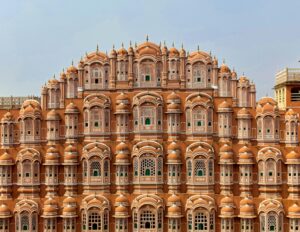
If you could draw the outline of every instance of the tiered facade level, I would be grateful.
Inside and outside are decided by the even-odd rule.
[[[267,232],[300,231],[300,157],[298,149],[298,128],[299,116],[294,110],[280,111],[275,100],[266,96],[257,102],[255,86],[245,76],[239,77],[224,64],[218,66],[218,61],[209,54],[199,50],[188,54],[183,49],[169,48],[146,41],[138,46],[114,50],[108,55],[97,50],[83,57],[77,67],[71,65],[58,79],[52,78],[42,89],[41,101],[26,99],[19,109],[0,110],[1,121],[0,188],[0,232],[15,231],[76,232],[106,232],[110,231],[123,232],[238,232]]]

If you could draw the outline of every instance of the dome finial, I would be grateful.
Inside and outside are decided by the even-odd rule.
[[[243,71],[243,77],[245,75]]]
[[[184,49],[184,46],[182,42],[181,47],[181,49]]]
[[[86,52],[85,51],[85,56],[88,57],[88,53]]]
[[[166,48],[166,41],[164,39],[164,45]]]
[[[227,63],[225,62],[225,58],[223,58],[223,64]]]
[[[74,61],[72,59],[71,65],[73,66],[74,65]]]
[[[99,47],[97,43],[96,49],[96,53],[100,52],[99,51]]]
[[[211,58],[212,54],[211,49],[209,53],[209,54]]]
[[[147,33],[146,38],[146,42],[150,41],[149,40],[149,35]]]
[[[135,48],[137,48],[137,42],[135,42]]]
[[[121,47],[124,48],[124,43],[122,41]]]
[[[175,46],[173,41],[172,43],[172,47],[174,47]]]
[[[159,46],[161,49],[161,45],[162,45],[160,40]]]
[[[129,43],[130,47],[132,47],[132,43],[131,39]]]
[[[115,50],[115,46],[114,43],[112,49]]]
[[[56,79],[55,74],[53,75],[53,79]]]
[[[199,53],[200,49],[199,44],[197,47],[197,50]]]

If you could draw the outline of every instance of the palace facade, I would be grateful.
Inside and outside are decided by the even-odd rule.
[[[298,126],[299,120],[298,109],[293,109],[286,105],[286,110],[280,110],[275,100],[266,96],[257,102],[255,85],[245,76],[240,77],[224,63],[219,65],[217,59],[200,50],[188,53],[183,49],[154,44],[148,40],[138,46],[113,50],[108,55],[98,50],[85,55],[76,66],[72,65],[56,79],[52,77],[42,89],[41,99],[27,99],[18,107],[0,110],[0,232],[35,232],[39,231],[52,232],[197,232],[269,232],[300,231],[300,163]]]

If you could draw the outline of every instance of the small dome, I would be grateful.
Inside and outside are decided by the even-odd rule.
[[[172,152],[170,152],[167,156],[168,163],[172,162],[173,161],[181,161],[180,158],[179,154],[174,151]]]
[[[79,113],[79,111],[76,105],[72,102],[71,103],[67,105],[66,110],[65,112],[68,113],[77,113],[75,114]]]
[[[118,56],[124,56],[128,55],[128,53],[126,49],[122,46],[122,48],[118,50],[118,53],[117,51]]]
[[[221,108],[227,108],[225,109],[230,108],[231,108],[231,106],[227,101],[223,101],[222,103],[218,105],[219,110]]]
[[[47,113],[47,120],[55,120],[53,121],[57,120],[60,120],[60,115],[56,112],[57,111],[53,109]]]
[[[289,160],[299,160],[300,158],[300,154],[297,152],[293,150],[291,151],[286,155],[286,159]]]
[[[57,214],[58,209],[54,206],[52,205],[45,205],[44,208],[44,214]]]
[[[176,110],[176,111],[180,110],[180,105],[176,103],[173,102],[167,105],[167,110],[170,111]]]
[[[178,94],[177,95],[174,91],[168,95],[167,98],[167,102],[171,102],[170,103],[172,102],[179,103],[181,100]]]
[[[129,202],[126,196],[122,194],[118,196],[117,196],[115,200],[115,205],[118,205],[123,204],[125,206],[129,206]]]
[[[288,213],[295,214],[299,214],[300,216],[300,206],[298,204],[294,203],[293,205],[288,208]]]
[[[114,49],[114,45],[110,53],[110,57],[115,57],[117,54],[116,50]]]
[[[123,92],[120,93],[120,94],[116,96],[116,101],[129,101],[129,99],[128,95]]]
[[[1,121],[4,122],[8,122],[13,121],[13,116],[10,112],[6,112],[2,118]]]
[[[169,205],[176,204],[180,204],[181,206],[181,201],[179,196],[175,194],[172,194],[169,198],[168,196],[167,203]]]
[[[59,83],[59,81],[54,77],[49,80],[48,81],[48,85],[49,87],[58,85]]]
[[[77,153],[77,148],[71,144],[69,144],[65,149],[64,151],[66,152]]]
[[[49,149],[48,147],[45,158],[45,163],[49,163],[47,164],[51,163],[58,164],[59,162],[59,151],[54,147],[50,147]]]
[[[186,52],[184,48],[182,47],[180,51],[180,57],[185,57],[186,56]]]
[[[6,204],[2,203],[0,206],[0,218],[6,217],[10,217],[11,216],[11,212],[9,208]]]
[[[263,106],[262,111],[262,113],[273,112],[274,112],[274,106],[269,103],[267,103]]]
[[[76,207],[73,206],[69,204],[64,207],[63,208],[63,215],[68,215],[73,216],[71,215],[76,215]]]
[[[239,116],[246,115],[250,115],[250,113],[246,108],[242,108],[242,109],[238,111],[237,115]]]
[[[285,115],[288,116],[297,116],[297,114],[293,109],[289,109],[286,113]]]
[[[179,52],[175,47],[171,47],[169,50],[169,57],[174,57],[179,56]]]
[[[239,149],[239,153],[252,153],[251,149],[247,146],[244,146]]]
[[[245,198],[241,199],[240,203],[240,207],[242,205],[246,205],[246,204],[250,205],[254,205],[254,203],[253,199],[250,198],[246,196]]]
[[[234,208],[230,206],[225,206],[221,208],[221,216],[228,216],[230,217],[234,215]]]
[[[121,103],[120,103],[116,106],[116,110],[119,111],[129,111],[129,106],[128,105],[123,103],[122,101]]]
[[[173,141],[168,145],[167,150],[170,151],[180,151],[181,149],[178,143],[174,141]]]
[[[120,205],[115,208],[115,212],[118,213],[122,213],[127,214],[128,212],[128,211],[127,207],[126,207],[121,204],[122,205]]]
[[[220,67],[220,69],[219,67],[220,73],[231,73],[231,71],[227,65],[223,63]]]
[[[63,201],[63,205],[69,205],[67,204],[71,205],[74,205],[74,207],[77,203],[75,199],[76,198],[74,198],[70,196],[66,197]]]
[[[232,153],[233,152],[232,147],[232,146],[226,143],[220,148],[220,152],[231,152]]]
[[[123,152],[129,153],[130,152],[129,149],[128,145],[124,142],[120,142],[116,147],[116,153],[118,153],[122,151]]]
[[[237,79],[237,74],[234,69],[231,73],[232,80],[233,79]]]
[[[67,68],[67,73],[77,73],[78,71],[78,70],[73,64]]]
[[[63,70],[60,74],[60,79],[63,80],[66,78],[66,74]]]
[[[239,79],[239,83],[249,83],[249,79],[245,76],[241,76]]]
[[[258,102],[259,105],[263,105],[267,103],[271,104],[272,105],[276,105],[276,102],[273,98],[269,97],[262,97]]]
[[[228,205],[233,206],[234,204],[233,198],[230,196],[226,196],[222,198],[220,202],[220,206]]]
[[[176,215],[181,215],[181,207],[177,206],[179,205],[174,204],[169,207],[168,208],[167,213],[168,211],[168,215],[169,217],[173,215],[176,216],[174,215],[178,216]]]
[[[13,156],[7,152],[4,152],[0,157],[1,164],[3,165],[7,164],[5,165],[11,164],[11,166],[14,162]]]
[[[255,215],[254,209],[253,205],[245,204],[243,205],[241,205],[240,208],[240,214],[243,215]]]

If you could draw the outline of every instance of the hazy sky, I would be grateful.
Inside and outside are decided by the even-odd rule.
[[[147,33],[151,41],[158,43],[165,40],[169,47],[174,43],[178,48],[183,43],[187,51],[196,50],[198,45],[201,50],[210,52],[218,57],[220,64],[224,58],[228,65],[235,68],[239,76],[243,73],[256,83],[258,98],[267,94],[273,95],[274,74],[285,67],[300,67],[298,61],[300,57],[300,1],[278,0],[250,0],[221,1],[180,0],[102,0],[87,1],[63,0],[22,0],[7,1],[0,0],[0,96],[40,94],[41,85],[54,75],[58,76],[62,69],[70,65],[73,59],[76,64],[84,53],[95,50],[97,43],[101,50],[109,52],[114,43],[118,49],[123,41],[127,48],[130,41],[143,42]]]

